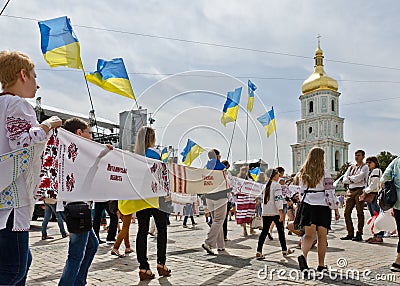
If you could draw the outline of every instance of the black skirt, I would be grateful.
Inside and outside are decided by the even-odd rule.
[[[331,228],[331,221],[332,217],[331,210],[328,206],[315,205],[311,205],[307,203],[303,202],[303,208],[300,219],[300,224],[302,227],[307,226],[316,225],[317,227],[320,226],[324,227],[330,230]]]

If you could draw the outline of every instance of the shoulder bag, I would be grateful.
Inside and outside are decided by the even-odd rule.
[[[92,227],[92,221],[91,210],[88,204],[84,202],[74,202],[67,204],[64,208],[65,219],[69,233],[81,233],[89,231]]]

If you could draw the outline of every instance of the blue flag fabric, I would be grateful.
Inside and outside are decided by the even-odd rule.
[[[183,156],[182,161],[182,163],[188,166],[190,166],[193,161],[203,152],[205,151],[205,150],[192,140],[188,139],[187,144],[181,154]]]
[[[276,131],[276,127],[274,111],[273,106],[272,109],[256,119],[263,125],[263,126],[266,131],[268,137],[273,133]]]
[[[102,59],[98,59],[97,66],[97,71],[86,75],[86,79],[96,85],[108,91],[119,94],[132,99],[135,99],[134,93],[127,72],[122,58],[115,58],[110,61],[107,61]]]
[[[45,59],[50,67],[65,66],[70,68],[83,69],[83,67],[80,56],[80,44],[72,28],[69,18],[65,16],[57,18],[38,22],[41,36],[41,49]]]
[[[247,110],[252,111],[254,103],[254,92],[257,88],[257,86],[250,80],[248,80],[248,97]]]
[[[235,91],[231,91],[227,93],[227,99],[224,105],[223,110],[221,121],[224,126],[226,126],[226,123],[231,122],[233,122],[237,120],[237,116],[239,108],[240,99],[242,90],[242,87],[240,87],[235,89]]]

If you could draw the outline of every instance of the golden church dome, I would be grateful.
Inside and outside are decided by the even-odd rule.
[[[322,89],[326,89],[336,91],[338,90],[338,84],[336,80],[328,76],[325,72],[323,68],[323,52],[320,47],[320,43],[318,39],[318,47],[315,52],[315,58],[314,56],[315,61],[314,72],[303,82],[302,89],[303,94],[309,93],[314,91]]]

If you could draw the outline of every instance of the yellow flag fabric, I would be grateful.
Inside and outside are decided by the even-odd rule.
[[[159,197],[154,197],[156,198],[152,198],[140,200],[119,200],[118,203],[118,208],[120,212],[124,215],[126,215],[134,213],[144,209],[151,208],[158,208],[159,206]]]

